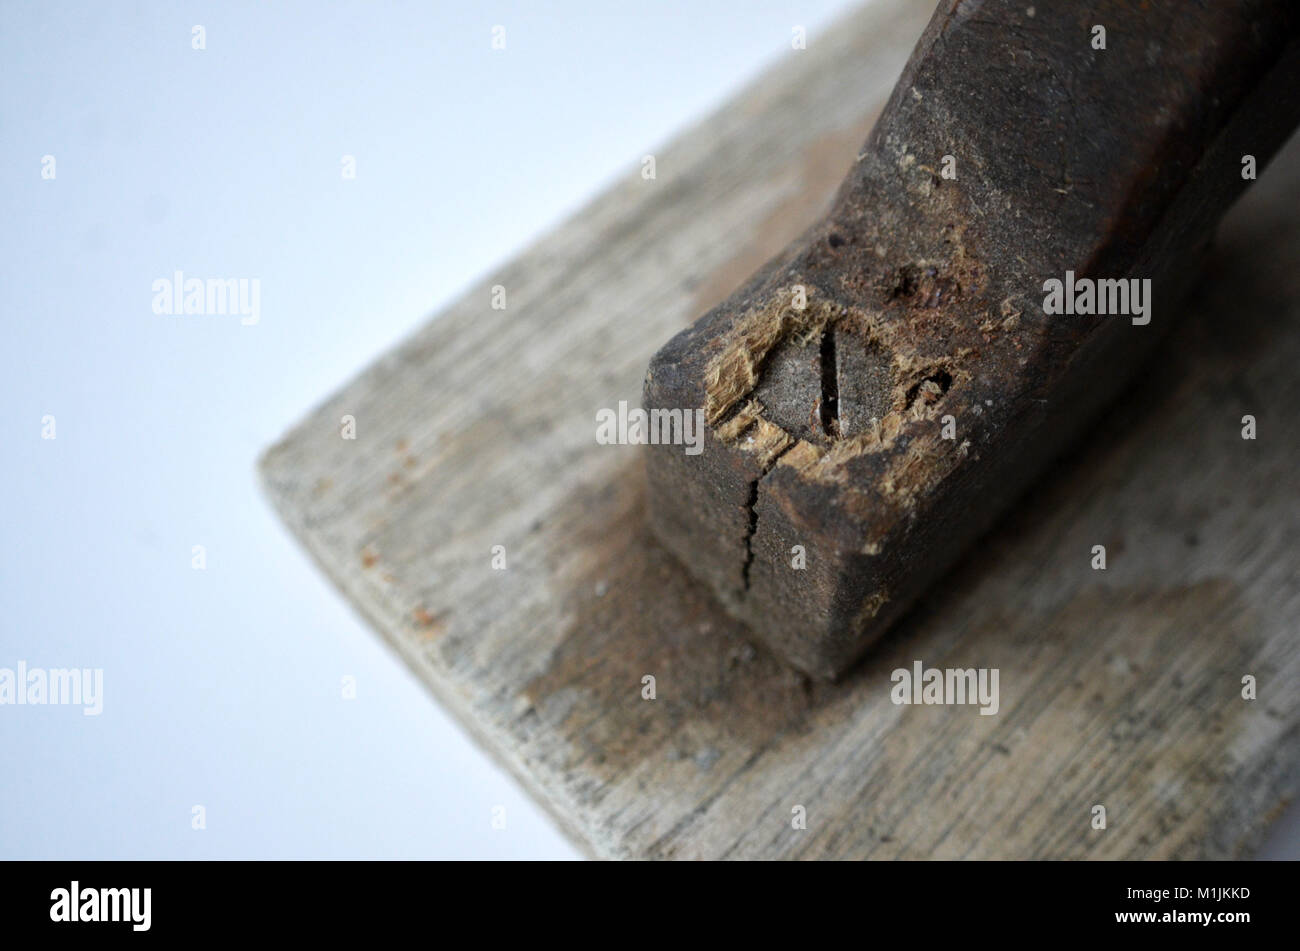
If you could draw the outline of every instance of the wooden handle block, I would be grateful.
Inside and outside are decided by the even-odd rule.
[[[827,217],[718,306],[667,343],[651,361],[643,386],[646,410],[701,411],[708,426],[702,454],[668,442],[648,449],[649,515],[656,536],[753,632],[793,665],[820,678],[836,678],[962,554],[1127,382],[1175,318],[1220,216],[1247,184],[1245,156],[1261,167],[1300,120],[1298,15],[1286,0],[1200,5],[1176,2],[1067,4],[941,3]]]

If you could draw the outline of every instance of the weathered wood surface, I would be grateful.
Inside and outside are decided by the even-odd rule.
[[[485,282],[322,405],[264,456],[261,476],[276,507],[326,572],[479,740],[523,781],[575,840],[597,857],[1222,857],[1246,854],[1300,783],[1300,483],[1300,268],[1300,147],[1294,142],[1224,224],[1213,269],[1186,320],[1101,425],[839,686],[815,685],[756,648],[645,532],[641,448],[595,444],[595,410],[638,401],[643,369],[659,343],[722,297],[823,211],[929,15],[927,4],[890,0],[853,14],[658,155],[657,181],[629,178]],[[929,667],[1000,667],[1001,713],[983,717],[971,706],[896,706],[889,701],[890,672],[920,659]],[[489,286],[508,287],[509,310],[491,310]],[[1090,569],[1092,545],[1107,545],[1109,569]],[[1258,677],[1259,700],[1240,698],[1242,675]],[[1258,418],[1259,439],[1241,439],[1241,416]],[[357,440],[339,438],[343,414],[357,418]],[[1091,828],[1093,805],[1106,805],[1108,829]],[[641,678],[656,676],[657,700],[641,699]],[[505,546],[508,569],[492,570],[492,546]],[[807,809],[807,830],[791,828],[795,805]]]

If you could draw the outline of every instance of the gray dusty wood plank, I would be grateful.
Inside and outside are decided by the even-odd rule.
[[[477,738],[521,779],[576,841],[596,856],[711,857],[1214,857],[1243,855],[1300,784],[1300,511],[1296,467],[1300,457],[1300,276],[1297,272],[1300,147],[1294,142],[1224,224],[1219,253],[1196,306],[1150,366],[1145,379],[842,685],[814,685],[755,648],[645,532],[640,449],[595,444],[595,410],[638,399],[645,362],[661,342],[723,296],[823,211],[929,15],[927,5],[893,0],[865,7],[763,76],[739,98],[659,152],[656,182],[629,176],[326,401],[263,456],[261,477],[276,508],[328,575]],[[1000,667],[1001,713],[983,718],[971,707],[903,707],[889,702],[890,672],[919,658],[929,667]],[[1091,545],[1107,545],[1109,570],[1089,569]],[[489,287],[508,287],[509,310],[491,311]],[[1242,675],[1259,678],[1259,700],[1240,699]],[[1258,417],[1258,440],[1239,438],[1244,413]],[[1092,830],[1090,808],[1105,804],[1109,828]],[[357,440],[340,439],[342,415],[356,417]],[[656,676],[657,700],[641,700],[643,675]],[[492,546],[505,546],[508,569],[492,570]],[[794,806],[807,809],[807,830],[791,828]]]

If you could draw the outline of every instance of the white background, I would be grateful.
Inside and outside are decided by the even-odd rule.
[[[640,158],[790,51],[792,26],[815,33],[847,5],[839,0],[665,3],[7,3],[0,7],[0,315],[0,441],[0,666],[104,668],[104,714],[94,719],[71,707],[0,707],[0,857],[568,857],[576,854],[505,774],[490,764],[316,571],[258,494],[255,457],[308,410],[471,283],[513,255],[618,177],[638,174]],[[179,269],[192,276],[260,279],[261,319],[155,316],[150,285]],[[1295,854],[1295,815],[1273,854]],[[191,546],[206,545],[208,569],[191,570]],[[57,440],[39,438],[44,415],[57,417]],[[489,46],[494,24],[506,26],[506,51]],[[356,677],[358,699],[341,700],[343,676]],[[57,178],[41,180],[42,156],[55,156]],[[356,180],[341,178],[342,156],[356,156]],[[192,806],[206,808],[206,830],[191,829]],[[206,27],[206,50],[191,48],[193,25]],[[506,829],[492,829],[493,807],[506,807]]]

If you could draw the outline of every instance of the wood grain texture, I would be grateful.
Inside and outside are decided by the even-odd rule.
[[[635,407],[650,354],[822,214],[930,13],[927,4],[892,0],[867,6],[780,63],[734,101],[657,154],[657,181],[628,177],[334,395],[265,454],[260,473],[275,507],[330,577],[487,749],[514,772],[582,848],[600,857],[1100,857],[1223,857],[1245,855],[1300,783],[1300,413],[1300,226],[1300,146],[1294,141],[1224,223],[1218,252],[1195,305],[1133,391],[840,685],[814,684],[755,647],[647,534],[641,448],[595,443],[595,411],[626,400]],[[919,659],[930,667],[1000,667],[1001,712],[986,717],[970,706],[894,706],[889,672]],[[491,310],[489,287],[508,288],[509,310]],[[1092,545],[1107,545],[1109,569],[1090,569]],[[1259,678],[1259,699],[1240,698],[1244,674]],[[1241,439],[1241,416],[1258,418],[1259,439]],[[1092,805],[1106,805],[1108,829],[1091,829]],[[357,439],[340,439],[342,415],[356,417]],[[508,570],[492,570],[492,545],[505,546]],[[641,677],[656,677],[657,700],[641,699]],[[807,829],[792,829],[793,807],[806,808]]]

